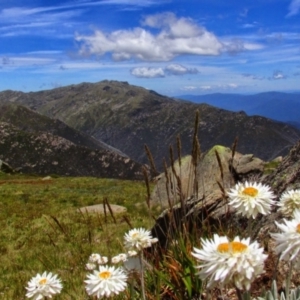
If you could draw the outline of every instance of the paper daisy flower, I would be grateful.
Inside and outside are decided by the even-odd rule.
[[[300,250],[300,210],[295,210],[293,214],[293,219],[291,220],[283,219],[283,225],[275,221],[276,226],[281,230],[281,233],[271,233],[271,237],[275,240],[275,250],[277,254],[280,254],[280,260],[294,261],[295,263],[299,264],[300,262],[299,254]]]
[[[127,276],[122,268],[116,268],[112,266],[110,267],[106,265],[104,266],[99,266],[99,270],[94,270],[92,274],[87,274],[87,280],[85,280],[87,293],[91,296],[95,296],[99,299],[105,297],[109,297],[124,291],[127,285],[126,280],[127,280]]]
[[[98,259],[98,264],[103,265],[103,264],[107,264],[108,260],[108,257],[104,256],[101,256],[99,260]]]
[[[121,261],[119,255],[115,256],[111,258],[111,263],[113,264],[117,264]]]
[[[287,217],[291,217],[296,209],[300,209],[300,189],[296,189],[298,190],[293,190],[287,191],[282,194],[278,203],[276,204],[279,206],[279,210],[283,215]]]
[[[230,203],[229,201],[229,205],[235,208],[239,214],[248,218],[252,217],[254,219],[260,213],[264,215],[270,213],[271,206],[276,203],[272,200],[276,197],[275,196],[268,186],[257,183],[246,182],[236,184],[235,187],[228,192]]]
[[[244,289],[249,290],[252,281],[264,272],[264,261],[267,257],[267,255],[263,254],[263,250],[257,242],[250,243],[250,239],[241,239],[237,236],[233,241],[229,241],[227,237],[215,234],[212,240],[201,239],[203,247],[202,249],[193,248],[192,255],[202,263],[196,267],[200,269],[199,275],[202,280],[208,279],[208,287],[211,287],[218,283],[225,284],[233,283],[238,288],[242,290]]]
[[[101,255],[97,253],[92,253],[94,254],[91,254],[88,261],[90,262],[88,263],[103,265],[101,264],[106,264],[108,262],[108,258],[105,256],[101,256]]]
[[[94,263],[87,263],[86,265],[86,269],[90,271],[96,269],[97,265]]]
[[[128,256],[130,257],[137,256],[138,253],[134,250],[129,250],[127,253]]]
[[[125,234],[124,239],[125,247],[126,247],[131,250],[141,251],[144,248],[150,247],[153,243],[157,243],[158,239],[152,237],[150,231],[143,228],[139,228],[137,229],[133,229],[129,231],[129,232]]]
[[[97,263],[98,265],[99,260],[100,262],[101,256],[101,255],[97,253],[94,253],[90,255],[89,260],[90,263]]]
[[[26,297],[28,298],[32,298],[35,300],[39,300],[44,299],[44,297],[52,298],[53,295],[58,294],[61,292],[62,288],[61,280],[56,276],[58,275],[53,275],[50,271],[49,273],[45,272],[42,275],[38,274],[29,281],[27,286],[26,289],[27,290]]]

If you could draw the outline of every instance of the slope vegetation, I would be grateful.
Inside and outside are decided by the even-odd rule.
[[[217,143],[230,147],[237,136],[239,141],[237,150],[242,153],[251,153],[265,160],[271,159],[279,155],[286,155],[289,149],[300,137],[300,131],[284,123],[278,122],[259,116],[248,116],[242,112],[231,112],[204,104],[199,104],[176,100],[159,94],[153,91],[130,85],[126,82],[103,81],[95,84],[84,83],[51,90],[24,94],[19,92],[7,91],[0,93],[0,102],[13,102],[25,105],[47,116],[61,120],[69,126],[81,131],[120,150],[133,159],[142,163],[148,162],[143,145],[148,144],[159,169],[164,157],[169,157],[169,145],[173,144],[177,136],[181,135],[182,145],[182,154],[189,154],[191,150],[191,144],[195,112],[199,109],[200,117],[199,137],[202,151],[206,151]]]

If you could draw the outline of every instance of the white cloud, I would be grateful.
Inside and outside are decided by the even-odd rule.
[[[246,78],[249,78],[255,80],[261,80],[265,78],[261,76],[257,76],[253,74],[247,73],[242,73],[241,75]]]
[[[200,72],[195,68],[188,68],[182,65],[178,64],[169,64],[165,69],[167,73],[174,75],[194,74],[196,74]]]
[[[56,62],[54,61],[56,60],[49,58],[42,58],[34,57],[18,56],[20,57],[14,56],[10,57],[4,56],[3,58],[2,56],[2,60],[0,63],[6,70],[14,70],[19,68],[34,67],[32,68],[39,66],[48,66]]]
[[[181,90],[186,91],[192,91],[197,89],[197,87],[195,86],[185,86],[181,88]]]
[[[238,85],[234,83],[231,83],[227,85],[228,88],[235,89],[239,86]]]
[[[204,85],[206,86],[201,86],[200,89],[203,90],[211,90],[212,88],[212,86],[208,85]]]
[[[256,25],[252,23],[253,24],[247,23],[245,25],[244,23],[241,27],[246,29],[250,28],[254,28]]]
[[[229,41],[223,41],[224,46],[224,50],[231,54],[236,54],[240,52],[248,50],[249,51],[260,50],[264,48],[265,47],[261,44],[253,42],[250,42],[246,41],[246,42],[239,38],[233,38]]]
[[[276,70],[278,71],[274,71],[273,74],[272,79],[276,80],[285,79],[286,77],[283,73],[282,71]]]
[[[164,71],[162,68],[153,68],[141,67],[137,67],[139,68],[134,68],[131,70],[131,74],[136,77],[143,78],[152,78],[163,77],[165,76]]]
[[[288,12],[287,17],[291,17],[292,16],[297,15],[300,9],[300,0],[292,0],[289,6],[289,14]]]
[[[185,18],[177,18],[173,13],[168,13],[150,16],[144,19],[143,25],[147,26],[160,28],[160,31],[156,35],[145,29],[140,27],[130,30],[121,30],[115,31],[109,34],[106,34],[100,30],[96,30],[93,35],[86,36],[78,34],[75,38],[81,45],[80,53],[84,55],[103,55],[107,53],[111,53],[114,60],[128,60],[133,58],[145,61],[168,61],[180,55],[188,54],[197,55],[220,55],[223,45],[214,34],[210,33],[204,28],[199,26],[189,19]]]

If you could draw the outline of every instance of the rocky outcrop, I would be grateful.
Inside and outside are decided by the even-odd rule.
[[[160,204],[163,208],[167,208],[171,204],[172,206],[180,202],[180,198],[187,199],[195,197],[198,198],[205,198],[207,203],[214,202],[218,199],[222,198],[222,192],[220,185],[225,189],[231,187],[235,182],[247,179],[261,176],[264,170],[265,162],[251,154],[244,155],[236,151],[233,158],[231,148],[218,145],[210,149],[201,159],[195,170],[192,161],[192,156],[185,156],[179,163],[178,159],[174,164],[174,168],[168,168],[167,173],[163,173],[155,178],[156,183],[151,197],[152,205]],[[180,193],[178,193],[178,186],[180,186]]]
[[[11,174],[16,172],[11,166],[2,160],[0,158],[0,172],[7,173]]]
[[[265,162],[258,158],[250,154],[234,153],[233,157],[230,149],[222,146],[215,146],[203,156],[196,168],[196,173],[191,162],[191,157],[187,157],[181,162],[181,169],[177,161],[174,168],[169,168],[167,172],[168,176],[166,178],[166,173],[160,174],[157,178],[157,182],[151,197],[152,205],[159,205],[166,210],[157,218],[156,224],[153,228],[153,233],[157,236],[165,243],[167,234],[172,230],[171,226],[180,227],[183,222],[198,222],[201,228],[203,220],[217,225],[220,221],[226,224],[227,215],[232,213],[231,209],[227,206],[227,200],[226,191],[238,181],[244,181],[248,180],[261,182],[271,186],[275,194],[279,197],[286,189],[300,188],[300,142],[298,142],[284,159],[278,158],[271,162]],[[275,212],[269,216],[262,218],[256,225],[256,233],[262,236],[269,231],[269,226],[274,225],[274,220],[280,218]],[[242,220],[236,217],[231,217],[229,221],[235,220],[237,225]],[[275,166],[279,166],[275,170],[268,174]],[[197,190],[195,190],[195,183],[197,183]],[[197,174],[197,180],[195,180],[195,174]]]
[[[274,249],[274,243],[270,236],[270,232],[275,232],[278,230],[274,223],[275,220],[280,222],[283,217],[274,206],[272,213],[266,216],[259,215],[255,220],[249,220],[236,215],[232,209],[227,205],[227,199],[226,191],[238,181],[242,181],[249,180],[261,182],[270,186],[277,197],[276,201],[278,201],[282,193],[287,190],[300,188],[300,140],[291,150],[287,156],[283,158],[278,158],[271,162],[265,162],[251,155],[243,155],[236,152],[233,158],[230,149],[219,146],[212,148],[202,159],[198,167],[203,172],[199,174],[199,179],[202,183],[202,187],[199,188],[200,193],[197,195],[192,193],[190,196],[182,200],[177,193],[177,202],[172,209],[168,208],[157,218],[155,226],[152,229],[152,234],[158,238],[162,246],[166,247],[179,230],[182,230],[184,223],[184,228],[196,228],[200,231],[209,229],[210,234],[214,231],[218,233],[230,230],[235,233],[239,232],[243,235],[245,232],[249,232],[251,238],[259,241],[265,248],[268,253],[268,258],[266,262],[266,271],[262,278],[259,278],[253,285],[253,289],[257,291],[261,291],[262,286],[269,288],[274,278],[275,270],[277,266],[274,261],[277,259]],[[288,267],[285,262],[280,261],[276,273],[278,287],[284,285]],[[157,191],[159,185],[161,190],[165,186],[164,175],[160,175],[160,180],[156,187],[153,197],[154,201],[157,201]],[[295,286],[300,286],[299,276],[299,272],[293,272],[292,281]],[[250,223],[251,231],[246,231]],[[219,155],[212,155],[217,151]],[[210,166],[206,165],[206,162],[210,162]],[[160,197],[164,194],[160,193]]]

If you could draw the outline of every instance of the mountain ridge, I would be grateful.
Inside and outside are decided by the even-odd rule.
[[[206,103],[214,106],[232,111],[244,111],[249,115],[260,115],[279,121],[294,124],[294,126],[300,126],[300,93],[288,93],[271,91],[251,95],[233,94],[227,94],[217,93],[202,95],[184,95],[178,96],[178,98],[198,103]]]
[[[232,112],[205,104],[200,104],[174,99],[140,87],[130,85],[126,82],[122,82],[105,80],[97,83],[83,83],[46,91],[26,93],[16,93],[9,91],[0,93],[0,103],[9,102],[17,103],[33,109],[46,116],[60,120],[75,129],[83,132],[120,150],[134,160],[144,164],[148,162],[144,147],[147,145],[152,153],[156,165],[161,168],[164,158],[168,161],[170,145],[176,150],[176,139],[180,135],[182,155],[191,153],[194,122],[196,111],[199,111],[200,121],[198,137],[200,141],[202,151],[206,151],[216,144],[220,144],[230,147],[237,136],[239,136],[238,151],[242,153],[251,153],[265,160],[269,160],[279,155],[286,155],[288,151],[300,138],[300,131],[287,124],[259,116],[248,116],[243,112]]]

